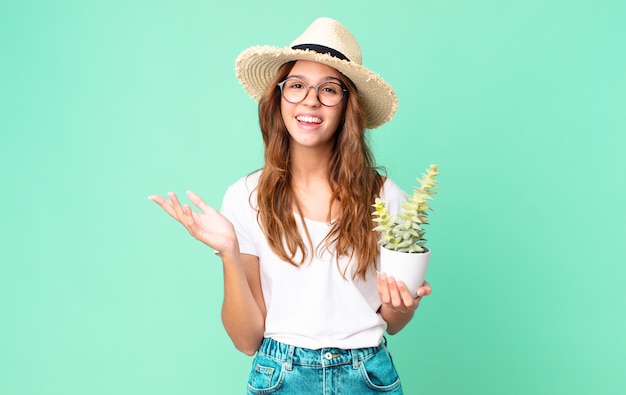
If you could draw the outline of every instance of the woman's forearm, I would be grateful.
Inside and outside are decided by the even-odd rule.
[[[388,305],[382,305],[380,309],[380,313],[382,317],[387,323],[387,331],[390,335],[394,335],[404,328],[410,321],[413,317],[415,312],[414,310],[406,312],[401,312],[392,310]]]
[[[222,309],[222,319],[224,327],[237,349],[248,355],[253,355],[257,350],[263,339],[265,310],[260,292],[260,282],[258,272],[258,258],[256,265],[248,259],[243,259],[239,251],[231,254],[222,254],[224,273],[224,299]]]
[[[385,273],[377,273],[377,288],[381,301],[381,306],[378,311],[381,316],[387,323],[387,332],[391,335],[396,334],[406,326],[414,316],[415,311],[418,307],[423,296],[430,295],[432,291],[429,283],[425,281],[423,285],[417,290],[417,297],[414,297],[403,282],[399,282],[392,277],[388,277]]]

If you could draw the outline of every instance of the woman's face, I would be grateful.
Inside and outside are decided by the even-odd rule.
[[[295,79],[311,87],[302,101],[294,104],[286,100],[285,96],[281,96],[281,112],[284,123],[291,137],[292,144],[313,148],[319,148],[332,145],[332,137],[338,128],[343,116],[343,112],[345,107],[346,93],[343,93],[343,99],[335,106],[326,106],[321,103],[313,86],[328,82],[332,83],[325,88],[326,93],[322,93],[323,86],[319,88],[319,96],[336,94],[333,89],[341,89],[340,75],[338,71],[331,67],[318,62],[298,60],[294,65],[287,77],[287,85]],[[306,90],[305,86],[297,85],[293,88]],[[286,84],[283,89],[288,89]],[[337,94],[342,95],[341,90]],[[328,103],[326,99],[322,98]]]

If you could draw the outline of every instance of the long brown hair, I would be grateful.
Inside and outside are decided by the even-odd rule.
[[[331,202],[337,199],[340,203],[341,209],[323,245],[335,247],[337,256],[346,255],[357,263],[352,276],[365,278],[367,271],[375,267],[378,250],[376,233],[372,231],[373,225],[371,215],[373,202],[380,193],[384,180],[375,166],[374,158],[365,138],[365,111],[355,86],[348,78],[340,74],[340,78],[349,91],[344,106],[344,120],[334,136],[334,145],[329,168],[329,182],[333,190]],[[257,187],[258,209],[258,219],[271,248],[280,258],[297,266],[303,264],[307,256],[305,242],[299,233],[293,211],[293,195],[291,187],[290,156],[290,137],[282,118],[280,107],[281,96],[276,84],[287,77],[296,62],[289,62],[282,66],[259,103],[259,121],[265,149],[265,164]],[[295,262],[295,256],[301,251],[301,261]],[[311,241],[307,234],[309,246]]]

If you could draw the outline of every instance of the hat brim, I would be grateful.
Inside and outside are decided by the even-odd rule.
[[[350,79],[355,85],[364,104],[367,120],[366,127],[370,129],[376,128],[387,122],[396,114],[398,102],[392,87],[379,76],[361,65],[337,58],[327,54],[322,54],[309,50],[296,50],[289,48],[281,48],[270,46],[254,46],[243,51],[237,58],[235,64],[236,76],[250,96],[258,102],[265,92],[269,83],[274,79],[281,65],[291,61],[300,60],[307,60],[319,62],[333,67]]]

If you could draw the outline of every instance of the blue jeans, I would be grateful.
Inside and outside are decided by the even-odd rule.
[[[287,395],[334,395],[389,394],[402,395],[402,390],[400,380],[384,341],[376,347],[347,350],[334,348],[324,348],[315,350],[291,346],[265,337],[254,359],[248,382],[248,395],[266,394]]]

